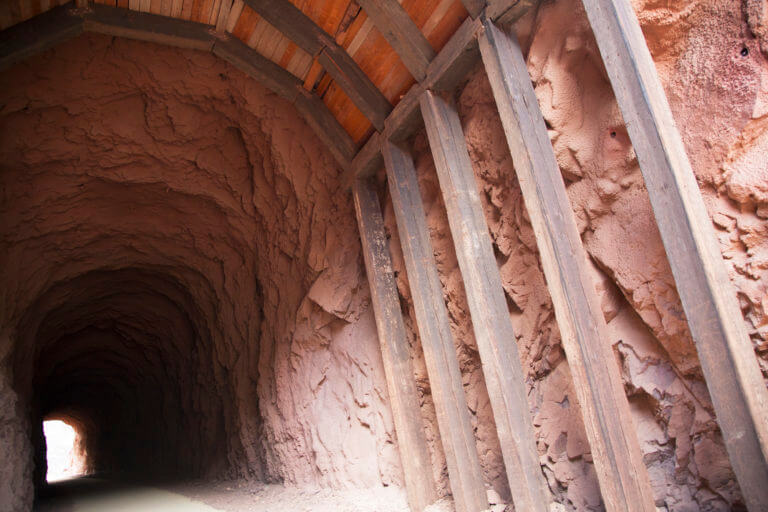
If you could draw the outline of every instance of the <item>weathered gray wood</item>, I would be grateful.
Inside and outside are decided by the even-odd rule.
[[[524,15],[529,10],[538,4],[541,0],[488,0],[485,12],[486,18],[493,20],[499,25],[504,25],[512,23]]]
[[[375,128],[380,131],[384,129],[384,122],[393,107],[386,98],[376,86],[359,67],[350,55],[340,46],[334,43],[325,47],[318,56],[318,61],[358,108],[368,119]]]
[[[477,42],[477,34],[481,27],[481,21],[467,18],[432,62],[428,68],[427,77],[422,85],[427,89],[448,91],[454,88],[468,73],[476,64],[479,58]]]
[[[289,101],[293,102],[299,94],[298,90],[302,85],[300,80],[280,66],[260,54],[235,37],[222,36],[214,42],[212,51],[216,56],[220,57],[255,79],[274,92]]]
[[[383,167],[383,159],[381,153],[381,138],[378,132],[374,132],[364,146],[357,154],[352,161],[348,174],[344,180],[357,178],[361,179],[370,177]]]
[[[333,42],[333,38],[318,26],[298,8],[287,0],[244,0],[247,5],[294,43],[305,51],[314,56],[318,55],[325,45]]]
[[[768,397],[743,320],[733,287],[729,279],[714,232],[681,138],[636,16],[628,0],[584,0],[584,4],[639,162],[655,215],[712,399],[728,453],[744,497],[750,510],[768,510]]]
[[[288,0],[245,0],[245,3],[288,38],[310,54],[317,56],[320,63],[352,101],[380,132],[383,128],[384,121],[392,108],[390,103],[345,50],[335,42],[334,38],[319,27],[298,8]]]
[[[399,142],[406,139],[416,132],[423,122],[419,111],[419,100],[424,90],[422,86],[418,83],[413,85],[396,106],[385,122],[385,128],[382,134],[383,138],[395,142]]]
[[[471,18],[474,19],[478,17],[482,13],[485,6],[485,0],[461,0],[465,8],[468,12]]]
[[[343,169],[347,168],[356,151],[355,143],[338,121],[328,109],[320,98],[300,87],[299,93],[294,103],[295,106],[321,141],[323,141]]]
[[[480,49],[508,142],[525,203],[534,231],[543,267],[580,405],[605,505],[609,511],[655,511],[653,495],[615,357],[609,338],[598,298],[589,271],[587,258],[546,128],[517,39],[497,28],[492,22],[486,21],[480,39]]]
[[[128,38],[186,48],[208,51],[212,50],[214,39],[211,32],[213,27],[208,25],[186,21],[179,19],[145,13],[98,4],[94,4],[83,14],[84,22],[84,30],[108,35]]]
[[[446,457],[451,488],[457,512],[478,512],[489,507],[465,397],[446,307],[429,236],[421,197],[412,158],[408,152],[387,140],[382,146],[389,187],[401,241],[419,331],[436,411],[439,430]]]
[[[430,458],[423,428],[420,406],[400,304],[378,197],[370,180],[358,180],[353,187],[355,207],[373,308],[380,342],[385,373],[401,459],[409,505],[412,510],[420,512],[437,499]]]
[[[63,5],[52,9],[31,19],[11,27],[0,32],[0,70],[4,69],[31,56],[44,51],[83,32],[83,20],[73,10],[71,5]]]
[[[512,496],[517,510],[545,512],[549,510],[547,485],[541,470],[523,372],[499,272],[459,117],[455,107],[439,96],[427,90],[422,96],[421,109],[447,212],[449,223],[466,292],[486,384],[498,434]]]
[[[426,76],[427,68],[430,62],[435,56],[434,50],[424,35],[397,0],[358,0],[358,4],[363,8],[378,30],[389,43],[398,55],[406,67],[417,81],[422,81]]]

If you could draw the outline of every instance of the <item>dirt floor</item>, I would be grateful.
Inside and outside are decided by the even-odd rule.
[[[36,508],[36,512],[151,512],[155,511],[172,512],[284,512],[409,512],[403,490],[395,488],[381,488],[337,491],[322,489],[296,488],[250,482],[189,483],[173,485],[161,488],[122,483],[96,478],[84,478],[57,482],[51,485],[46,496]],[[430,506],[430,512],[449,512],[454,510],[446,501]]]

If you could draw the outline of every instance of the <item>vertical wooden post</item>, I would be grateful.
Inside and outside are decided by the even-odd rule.
[[[543,268],[551,295],[565,350],[582,410],[586,429],[606,508],[610,511],[655,511],[654,500],[617,364],[606,330],[606,326],[572,210],[523,57],[516,38],[505,33],[486,19],[480,39],[481,54],[498,108],[525,202],[534,230]]]
[[[768,394],[743,322],[743,318],[693,172],[663,89],[637,19],[628,0],[584,0],[584,5],[641,167],[646,186],[691,331],[730,458],[749,510],[765,510],[768,506]]]
[[[438,425],[447,463],[451,487],[457,512],[479,512],[489,506],[463,388],[445,303],[427,227],[425,214],[412,158],[408,152],[389,141],[383,141],[382,151],[388,176],[388,182],[400,235],[420,335],[437,415]]]
[[[399,301],[378,198],[369,180],[357,180],[353,188],[354,201],[374,313],[376,320],[390,400],[404,475],[409,504],[412,510],[420,512],[437,499],[425,434],[423,428],[419,402]]]
[[[548,494],[539,459],[521,363],[498,268],[458,114],[453,106],[429,90],[421,96],[420,104],[445,203],[459,265],[463,278],[486,383],[497,429],[508,479],[516,510],[548,512]]]

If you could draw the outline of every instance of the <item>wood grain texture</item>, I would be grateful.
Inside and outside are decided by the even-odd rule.
[[[451,489],[457,512],[479,512],[488,508],[486,492],[467,406],[446,307],[428,230],[417,178],[411,155],[406,150],[386,140],[382,146],[389,187],[399,233],[420,336],[436,411],[439,431],[446,458]]]
[[[485,7],[485,0],[461,0],[469,15],[474,19],[479,17]]]
[[[378,132],[375,132],[355,156],[350,167],[348,175],[344,181],[356,178],[364,179],[372,176],[383,167],[383,159],[381,153],[381,142],[382,138]]]
[[[379,129],[383,129],[383,123],[392,107],[377,87],[365,74],[350,55],[326,32],[288,0],[244,0],[247,5],[283,34],[311,55],[317,56],[318,60],[365,116]]]
[[[486,20],[480,38],[480,49],[509,146],[527,210],[534,230],[543,268],[583,416],[606,510],[655,512],[654,499],[618,367],[579,233],[564,184],[521,50],[516,37],[501,30],[492,22]]]
[[[467,18],[458,29],[429,66],[427,77],[423,84],[427,88],[434,90],[451,90],[459,83],[478,62],[479,56],[477,41],[477,34],[481,27],[481,21]]]
[[[294,103],[297,109],[303,116],[320,140],[324,142],[326,146],[343,169],[347,169],[357,149],[354,142],[338,121],[327,108],[319,97],[303,89],[300,82],[298,87],[299,93]]]
[[[94,4],[89,11],[84,13],[84,30],[114,36],[123,37],[186,48],[208,51],[212,49],[214,40],[211,31],[212,27],[208,25],[161,16],[102,5]]]
[[[352,101],[379,131],[383,130],[385,120],[393,107],[377,87],[364,73],[349,54],[337,44],[334,43],[325,47],[318,56],[318,61]]]
[[[4,69],[15,63],[46,50],[83,32],[83,22],[81,17],[72,11],[71,5],[63,5],[50,10],[29,20],[13,26],[0,32],[0,69]]]
[[[395,0],[358,0],[359,4],[365,11],[379,31],[396,52],[414,78],[420,82],[426,77],[427,67],[435,55],[433,48],[402,6]]]
[[[467,18],[430,64],[426,78],[423,82],[414,84],[402,98],[386,119],[384,123],[384,129],[381,134],[384,139],[396,142],[405,140],[418,130],[422,123],[419,102],[426,88],[444,89],[456,85],[476,63],[479,56],[476,35],[481,27],[480,22]],[[365,169],[369,164],[364,158],[379,158],[375,152],[370,151],[360,155],[354,168],[359,169]]]
[[[212,50],[215,55],[225,60],[250,76],[277,94],[291,102],[295,101],[298,94],[297,86],[300,86],[300,81],[281,67],[258,53],[239,40],[233,37],[227,37],[216,40]]]
[[[525,374],[522,368],[500,275],[458,113],[453,105],[430,90],[421,95],[421,110],[445,205],[460,270],[462,275],[481,362],[514,504],[517,510],[549,512],[548,488],[541,469],[525,382]]]
[[[584,5],[637,156],[662,238],[696,347],[728,453],[747,505],[752,511],[768,509],[768,396],[732,285],[728,276],[714,231],[658,75],[635,14],[628,0],[584,0]]]
[[[353,187],[353,196],[371,297],[382,354],[385,373],[409,505],[412,510],[421,511],[438,499],[432,474],[431,461],[423,428],[419,397],[410,357],[410,350],[400,308],[400,300],[396,285],[378,197],[370,180],[358,180]]]

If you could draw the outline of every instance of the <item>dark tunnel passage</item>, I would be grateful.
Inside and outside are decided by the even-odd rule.
[[[60,419],[78,428],[87,472],[154,481],[168,480],[245,478],[273,482],[290,481],[319,482],[321,472],[303,461],[298,471],[282,461],[305,460],[312,447],[294,438],[311,434],[282,424],[284,416],[297,423],[296,415],[279,410],[275,371],[278,345],[286,361],[295,324],[348,325],[306,298],[309,289],[328,266],[347,266],[361,283],[358,254],[344,250],[339,231],[354,241],[354,216],[350,205],[335,204],[338,168],[292,105],[279,99],[250,78],[210,54],[86,34],[0,73],[0,425],[4,441],[0,447],[0,500],[12,510],[26,510],[45,488],[46,460],[43,420]],[[364,335],[377,347],[372,320],[367,320]],[[275,420],[265,428],[265,416]]]
[[[215,383],[211,334],[203,323],[200,309],[183,286],[161,274],[135,269],[95,271],[53,287],[32,306],[21,324],[20,339],[32,337],[26,331],[39,321],[39,326],[34,339],[21,345],[35,350],[18,350],[15,359],[16,389],[30,389],[31,424],[35,430],[35,480],[41,485],[45,475],[45,446],[40,428],[43,418],[58,417],[77,423],[85,444],[87,472],[101,474],[118,474],[124,477],[152,479],[195,477],[219,473],[226,467],[225,396]]]

